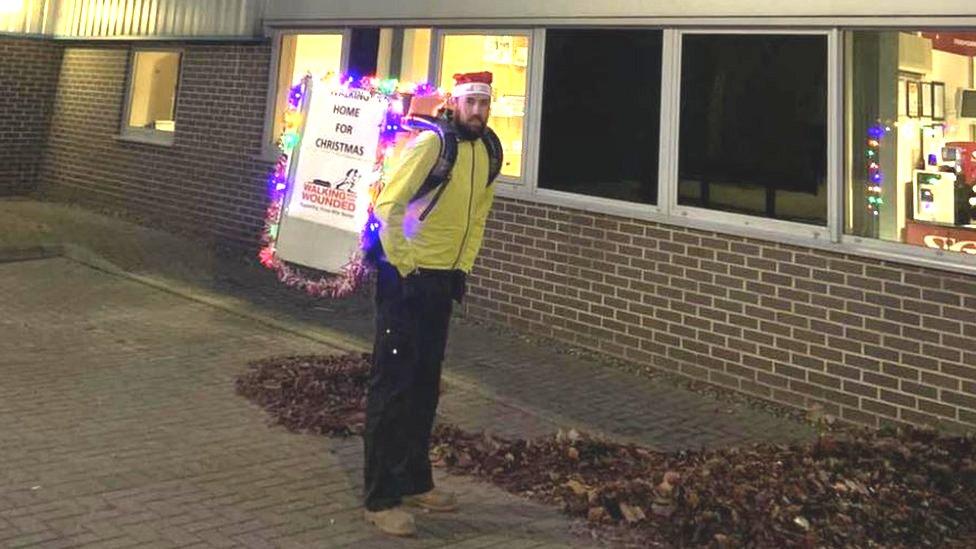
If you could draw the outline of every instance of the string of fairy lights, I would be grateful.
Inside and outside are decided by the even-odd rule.
[[[280,154],[269,175],[268,186],[269,200],[259,254],[261,264],[276,271],[279,281],[287,286],[301,290],[313,297],[342,298],[355,293],[364,286],[371,270],[363,253],[371,240],[378,238],[379,225],[373,215],[373,205],[382,187],[382,177],[369,187],[370,198],[366,223],[360,236],[360,245],[338,273],[321,276],[312,276],[306,270],[282,260],[278,255],[276,246],[286,198],[293,183],[290,178],[294,150],[300,145],[312,76],[307,76],[289,90],[286,112],[283,115],[284,127],[277,143]],[[389,100],[385,123],[380,133],[375,167],[384,172],[401,125],[405,96],[423,97],[444,93],[428,83],[418,84],[402,83],[395,79],[379,79],[375,77],[358,78],[331,75],[322,80],[323,85],[347,90],[353,88],[384,96]]]

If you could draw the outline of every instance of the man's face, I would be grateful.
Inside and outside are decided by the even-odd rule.
[[[479,136],[483,134],[487,125],[490,112],[491,97],[478,94],[470,94],[453,98],[456,123],[468,130],[471,134]]]

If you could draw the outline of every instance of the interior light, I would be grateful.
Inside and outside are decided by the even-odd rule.
[[[17,13],[22,11],[24,7],[24,0],[0,0],[0,14],[12,14]]]

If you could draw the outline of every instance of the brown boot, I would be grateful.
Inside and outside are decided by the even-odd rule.
[[[403,498],[404,503],[422,508],[434,512],[452,512],[458,510],[458,504],[455,494],[434,489],[430,491],[422,494],[407,496]]]
[[[403,510],[399,507],[392,508],[379,511],[372,511],[366,510],[364,514],[365,520],[379,529],[384,533],[396,536],[413,536],[417,532],[413,515]]]

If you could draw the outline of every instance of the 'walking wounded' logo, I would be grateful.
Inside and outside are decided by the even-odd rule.
[[[345,177],[334,184],[328,181],[316,179],[305,184],[302,196],[303,200],[316,204],[350,212],[354,212],[356,208],[356,196],[355,187],[361,178],[358,169],[353,168],[347,171]]]

